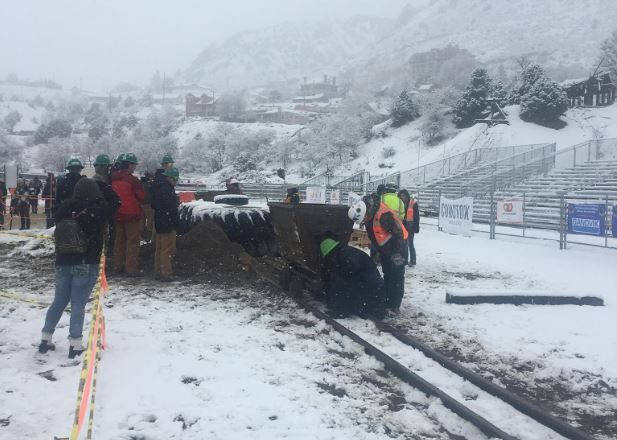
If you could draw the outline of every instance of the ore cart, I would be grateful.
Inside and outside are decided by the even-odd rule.
[[[311,290],[317,290],[321,287],[322,273],[320,250],[320,241],[324,234],[331,233],[341,242],[348,243],[353,229],[353,222],[347,217],[348,207],[341,205],[269,203],[269,208],[281,255],[285,258],[293,270],[289,290],[293,293],[302,287],[307,287]]]

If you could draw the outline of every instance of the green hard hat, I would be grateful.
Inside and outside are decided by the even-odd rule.
[[[116,164],[121,163],[123,160],[125,155],[126,154],[122,153],[118,155],[115,161]]]
[[[79,159],[75,158],[73,158],[69,160],[66,166],[67,169],[73,167],[79,167],[83,169],[84,167],[82,163]]]
[[[330,238],[327,238],[322,241],[320,245],[321,254],[325,257],[340,243]]]
[[[136,155],[132,153],[125,153],[120,161],[127,162],[134,164],[138,164],[138,161]]]
[[[93,166],[107,166],[111,165],[111,163],[108,155],[104,154],[99,154],[95,159]]]
[[[177,168],[173,167],[168,169],[163,173],[164,176],[173,178],[178,179],[179,179],[179,172]]]
[[[162,166],[163,164],[174,163],[174,161],[171,155],[169,154],[165,154],[161,160],[160,164],[161,162]]]

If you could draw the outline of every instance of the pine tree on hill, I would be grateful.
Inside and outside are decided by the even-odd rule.
[[[486,70],[486,69],[479,68],[473,71],[470,81],[461,97],[454,108],[454,118],[453,120],[457,127],[462,128],[473,126],[475,120],[481,118],[487,107],[487,100],[490,96],[493,89],[492,82]]]
[[[510,101],[513,104],[520,104],[522,97],[526,95],[537,82],[547,77],[544,70],[539,64],[530,64],[523,68],[523,69],[518,76],[517,84],[511,94]]]
[[[549,126],[557,127],[560,117],[564,114],[568,107],[568,101],[566,92],[555,82],[545,77],[537,81],[531,88],[526,95],[521,98],[520,111],[520,116],[523,120]]]
[[[418,118],[420,115],[419,107],[414,103],[412,98],[408,91],[403,89],[393,104],[390,113],[392,121],[392,127],[400,127]]]

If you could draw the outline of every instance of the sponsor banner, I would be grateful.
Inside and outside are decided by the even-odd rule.
[[[17,184],[17,166],[15,165],[5,165],[4,169],[5,173],[5,182],[6,188],[16,188]]]
[[[466,197],[458,199],[448,199],[442,196],[440,200],[439,221],[439,225],[442,229],[445,232],[470,236],[472,231],[473,201],[473,197]]]
[[[357,202],[362,200],[362,196],[357,194],[358,193],[352,192],[350,191],[348,195],[348,205],[351,206],[352,206],[357,203]]]
[[[330,193],[330,204],[336,205],[340,204],[340,190],[332,190]]]
[[[306,187],[306,203],[315,203],[326,204],[326,187]]]
[[[568,203],[568,233],[575,234],[581,234],[599,236],[603,236],[605,232],[605,226],[606,204],[578,204]]]
[[[615,205],[613,206],[612,217],[612,233],[613,237],[617,238],[617,205]]]
[[[497,223],[522,224],[523,222],[523,200],[497,200]]]

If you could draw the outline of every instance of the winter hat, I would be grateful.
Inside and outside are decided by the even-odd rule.
[[[325,257],[340,243],[330,238],[326,238],[321,242],[320,246],[321,254]]]
[[[92,179],[83,177],[79,180],[75,186],[73,195],[73,199],[77,200],[90,201],[94,201],[100,198],[102,198],[102,194],[96,181]]]

